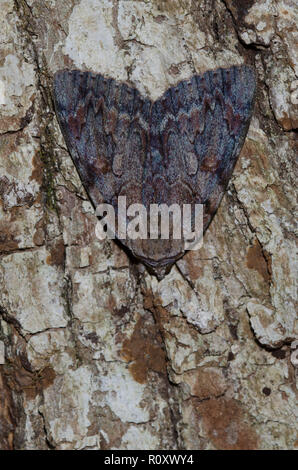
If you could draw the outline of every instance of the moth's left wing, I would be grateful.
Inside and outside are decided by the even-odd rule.
[[[119,194],[140,196],[144,161],[146,157],[148,144],[147,139],[147,131],[151,102],[142,97],[137,90],[115,80],[101,75],[88,72],[62,70],[56,73],[54,79],[54,98],[56,111],[62,132],[71,155],[85,188],[95,206],[103,201],[110,203],[117,209],[117,198]]]

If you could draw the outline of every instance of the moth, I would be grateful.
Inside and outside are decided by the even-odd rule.
[[[256,80],[253,68],[247,65],[216,69],[183,81],[165,91],[163,95],[154,102],[129,85],[101,75],[77,70],[62,70],[55,73],[53,92],[56,112],[63,136],[86,191],[95,207],[103,201],[117,209],[118,196],[126,196],[127,204],[140,203],[147,207],[153,204],[204,205],[203,230],[207,229],[222,199],[246,136],[252,114],[256,87]],[[134,256],[142,262],[160,279],[169,271],[171,267],[185,252],[184,239],[150,239],[120,240]]]

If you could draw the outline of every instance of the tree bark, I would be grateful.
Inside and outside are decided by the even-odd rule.
[[[155,0],[151,1],[73,0],[1,0],[0,131],[0,449],[291,449],[298,445],[295,428],[297,418],[294,350],[297,337],[295,231],[295,169],[298,87],[296,0]],[[142,93],[156,100],[167,88],[196,73],[246,62],[254,66],[258,77],[256,106],[247,138],[225,196],[199,251],[188,252],[161,282],[143,270],[112,240],[101,242],[95,236],[96,217],[67,150],[52,106],[52,74],[62,68],[89,70],[132,83]]]

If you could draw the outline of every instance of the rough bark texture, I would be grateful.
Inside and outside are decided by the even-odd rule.
[[[1,0],[0,37],[0,198],[0,449],[291,449],[298,445],[294,427],[297,419],[295,373],[291,342],[297,337],[294,222],[295,192],[294,162],[298,96],[297,31],[296,0],[173,0],[169,1],[55,0]],[[227,193],[205,237],[202,250],[188,253],[161,282],[138,268],[114,241],[99,242],[95,236],[96,218],[67,151],[53,111],[51,89],[53,72],[64,67],[100,72],[117,79],[127,80],[154,100],[180,80],[209,69],[245,62],[254,65],[258,75],[257,102],[250,130]]]

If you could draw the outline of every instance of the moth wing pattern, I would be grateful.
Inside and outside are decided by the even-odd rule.
[[[162,169],[162,177],[170,186],[174,186],[174,192],[179,197],[177,202],[181,203],[183,198],[185,202],[204,204],[204,231],[208,227],[218,207],[229,181],[246,136],[253,110],[256,85],[255,73],[252,67],[245,65],[223,69],[221,68],[199,75],[195,75],[191,79],[182,81],[178,85],[167,90],[161,98],[154,103],[152,113],[152,121],[158,123],[153,133],[159,136],[159,146],[163,152],[165,165]],[[170,201],[175,202],[175,194],[171,194]],[[153,180],[155,171],[149,176]]]
[[[218,207],[230,178],[245,138],[252,114],[256,84],[254,71],[250,66],[243,65],[216,69],[183,81],[170,88],[155,102],[142,96],[136,89],[116,80],[88,72],[59,70],[54,77],[54,102],[60,126],[70,153],[84,185],[95,207],[101,202],[112,203],[117,213],[117,199],[120,194],[126,196],[128,205],[134,202],[143,203],[148,210],[151,203],[166,204],[204,204],[204,231],[208,227]],[[140,259],[162,277],[171,265],[185,253],[183,240],[149,240],[122,240],[135,256]]]
[[[108,79],[101,75],[88,72],[62,70],[56,73],[54,79],[54,101],[59,123],[68,148],[83,183],[95,206],[103,201],[115,205],[117,196],[128,191],[133,186],[140,188],[144,163],[148,147],[147,132],[151,102],[143,98],[137,90],[110,78]]]

